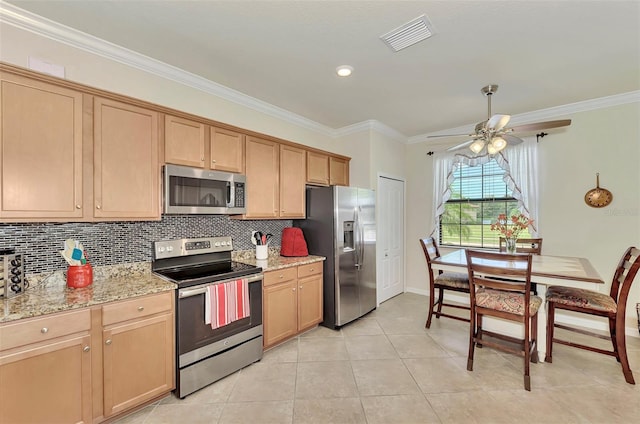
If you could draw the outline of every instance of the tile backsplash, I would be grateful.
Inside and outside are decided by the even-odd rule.
[[[282,230],[292,225],[292,220],[235,220],[225,215],[165,215],[161,221],[141,222],[60,223],[30,223],[0,224],[0,248],[13,248],[24,255],[25,273],[30,274],[67,269],[67,264],[58,252],[64,249],[64,241],[69,238],[75,239],[83,244],[89,261],[95,266],[152,260],[152,245],[153,241],[183,238],[221,236],[232,236],[234,250],[245,250],[254,249],[251,240],[251,230],[274,234],[269,246],[280,247]]]

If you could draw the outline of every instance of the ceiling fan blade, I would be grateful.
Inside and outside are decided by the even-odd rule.
[[[430,135],[426,137],[429,138],[433,138],[452,137],[463,137],[461,136],[468,137],[474,137],[477,135],[473,134],[469,134],[467,133],[465,134],[452,134],[434,135]]]
[[[518,137],[511,135],[505,134],[500,136],[507,141],[508,145],[516,145],[524,142],[525,141]]]
[[[459,150],[468,146],[474,142],[475,140],[472,139],[465,142],[451,147],[446,150],[448,151],[452,151]]]
[[[498,131],[505,127],[508,123],[511,117],[510,115],[506,115],[496,114],[491,117],[487,123],[487,128],[491,130]]]
[[[508,130],[511,132],[525,132],[556,128],[568,126],[572,123],[570,119],[565,120],[561,120],[541,122],[521,125],[512,127]]]

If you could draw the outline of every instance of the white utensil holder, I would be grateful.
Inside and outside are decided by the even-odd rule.
[[[268,245],[256,245],[256,259],[259,260],[263,260],[268,258]]]

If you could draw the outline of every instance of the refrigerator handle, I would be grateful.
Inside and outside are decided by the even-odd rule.
[[[354,213],[354,241],[355,266],[359,270],[360,268],[360,242],[359,238],[360,234],[359,227],[359,212],[356,206]]]

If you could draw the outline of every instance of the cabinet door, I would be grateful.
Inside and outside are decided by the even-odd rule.
[[[210,145],[211,157],[210,168],[215,170],[239,173],[244,173],[244,154],[245,138],[244,134],[229,130],[213,127],[211,127],[211,138]]]
[[[245,215],[246,218],[277,218],[279,215],[279,144],[277,143],[252,137],[247,137],[246,146],[246,175],[247,211]]]
[[[279,214],[280,218],[304,218],[306,213],[305,208],[305,192],[306,170],[306,152],[302,149],[293,147],[286,145],[280,145],[280,182],[279,186],[280,200],[280,210]]]
[[[82,202],[82,93],[13,75],[1,74],[0,142],[0,218],[79,218],[83,217]]]
[[[119,102],[99,98],[95,98],[94,105],[94,217],[99,218],[144,219],[160,219],[160,206],[159,202],[160,186],[160,168],[158,160],[158,116],[156,112]]]
[[[196,167],[205,168],[205,125],[201,123],[168,115],[165,115],[165,162],[168,163]]]
[[[329,155],[308,151],[307,154],[307,170],[306,183],[311,184],[325,186],[329,185]]]
[[[334,185],[349,186],[349,164],[347,160],[339,158],[334,157],[330,157],[329,162],[330,185]]]
[[[77,337],[56,339],[46,344],[41,343],[27,346],[0,354],[0,423],[90,423],[92,414],[91,407],[91,366],[90,335]]]
[[[170,391],[173,387],[173,314],[165,314],[155,317],[133,321],[105,328],[103,332],[104,404],[104,416],[107,417],[133,407],[162,394]]]
[[[297,332],[297,292],[296,287],[298,281],[294,280],[289,282],[263,288],[263,313],[264,335],[264,346],[268,347],[288,338],[294,336]]]
[[[298,281],[298,331],[304,330],[322,321],[323,317],[323,275],[319,274],[314,276],[305,278]]]

